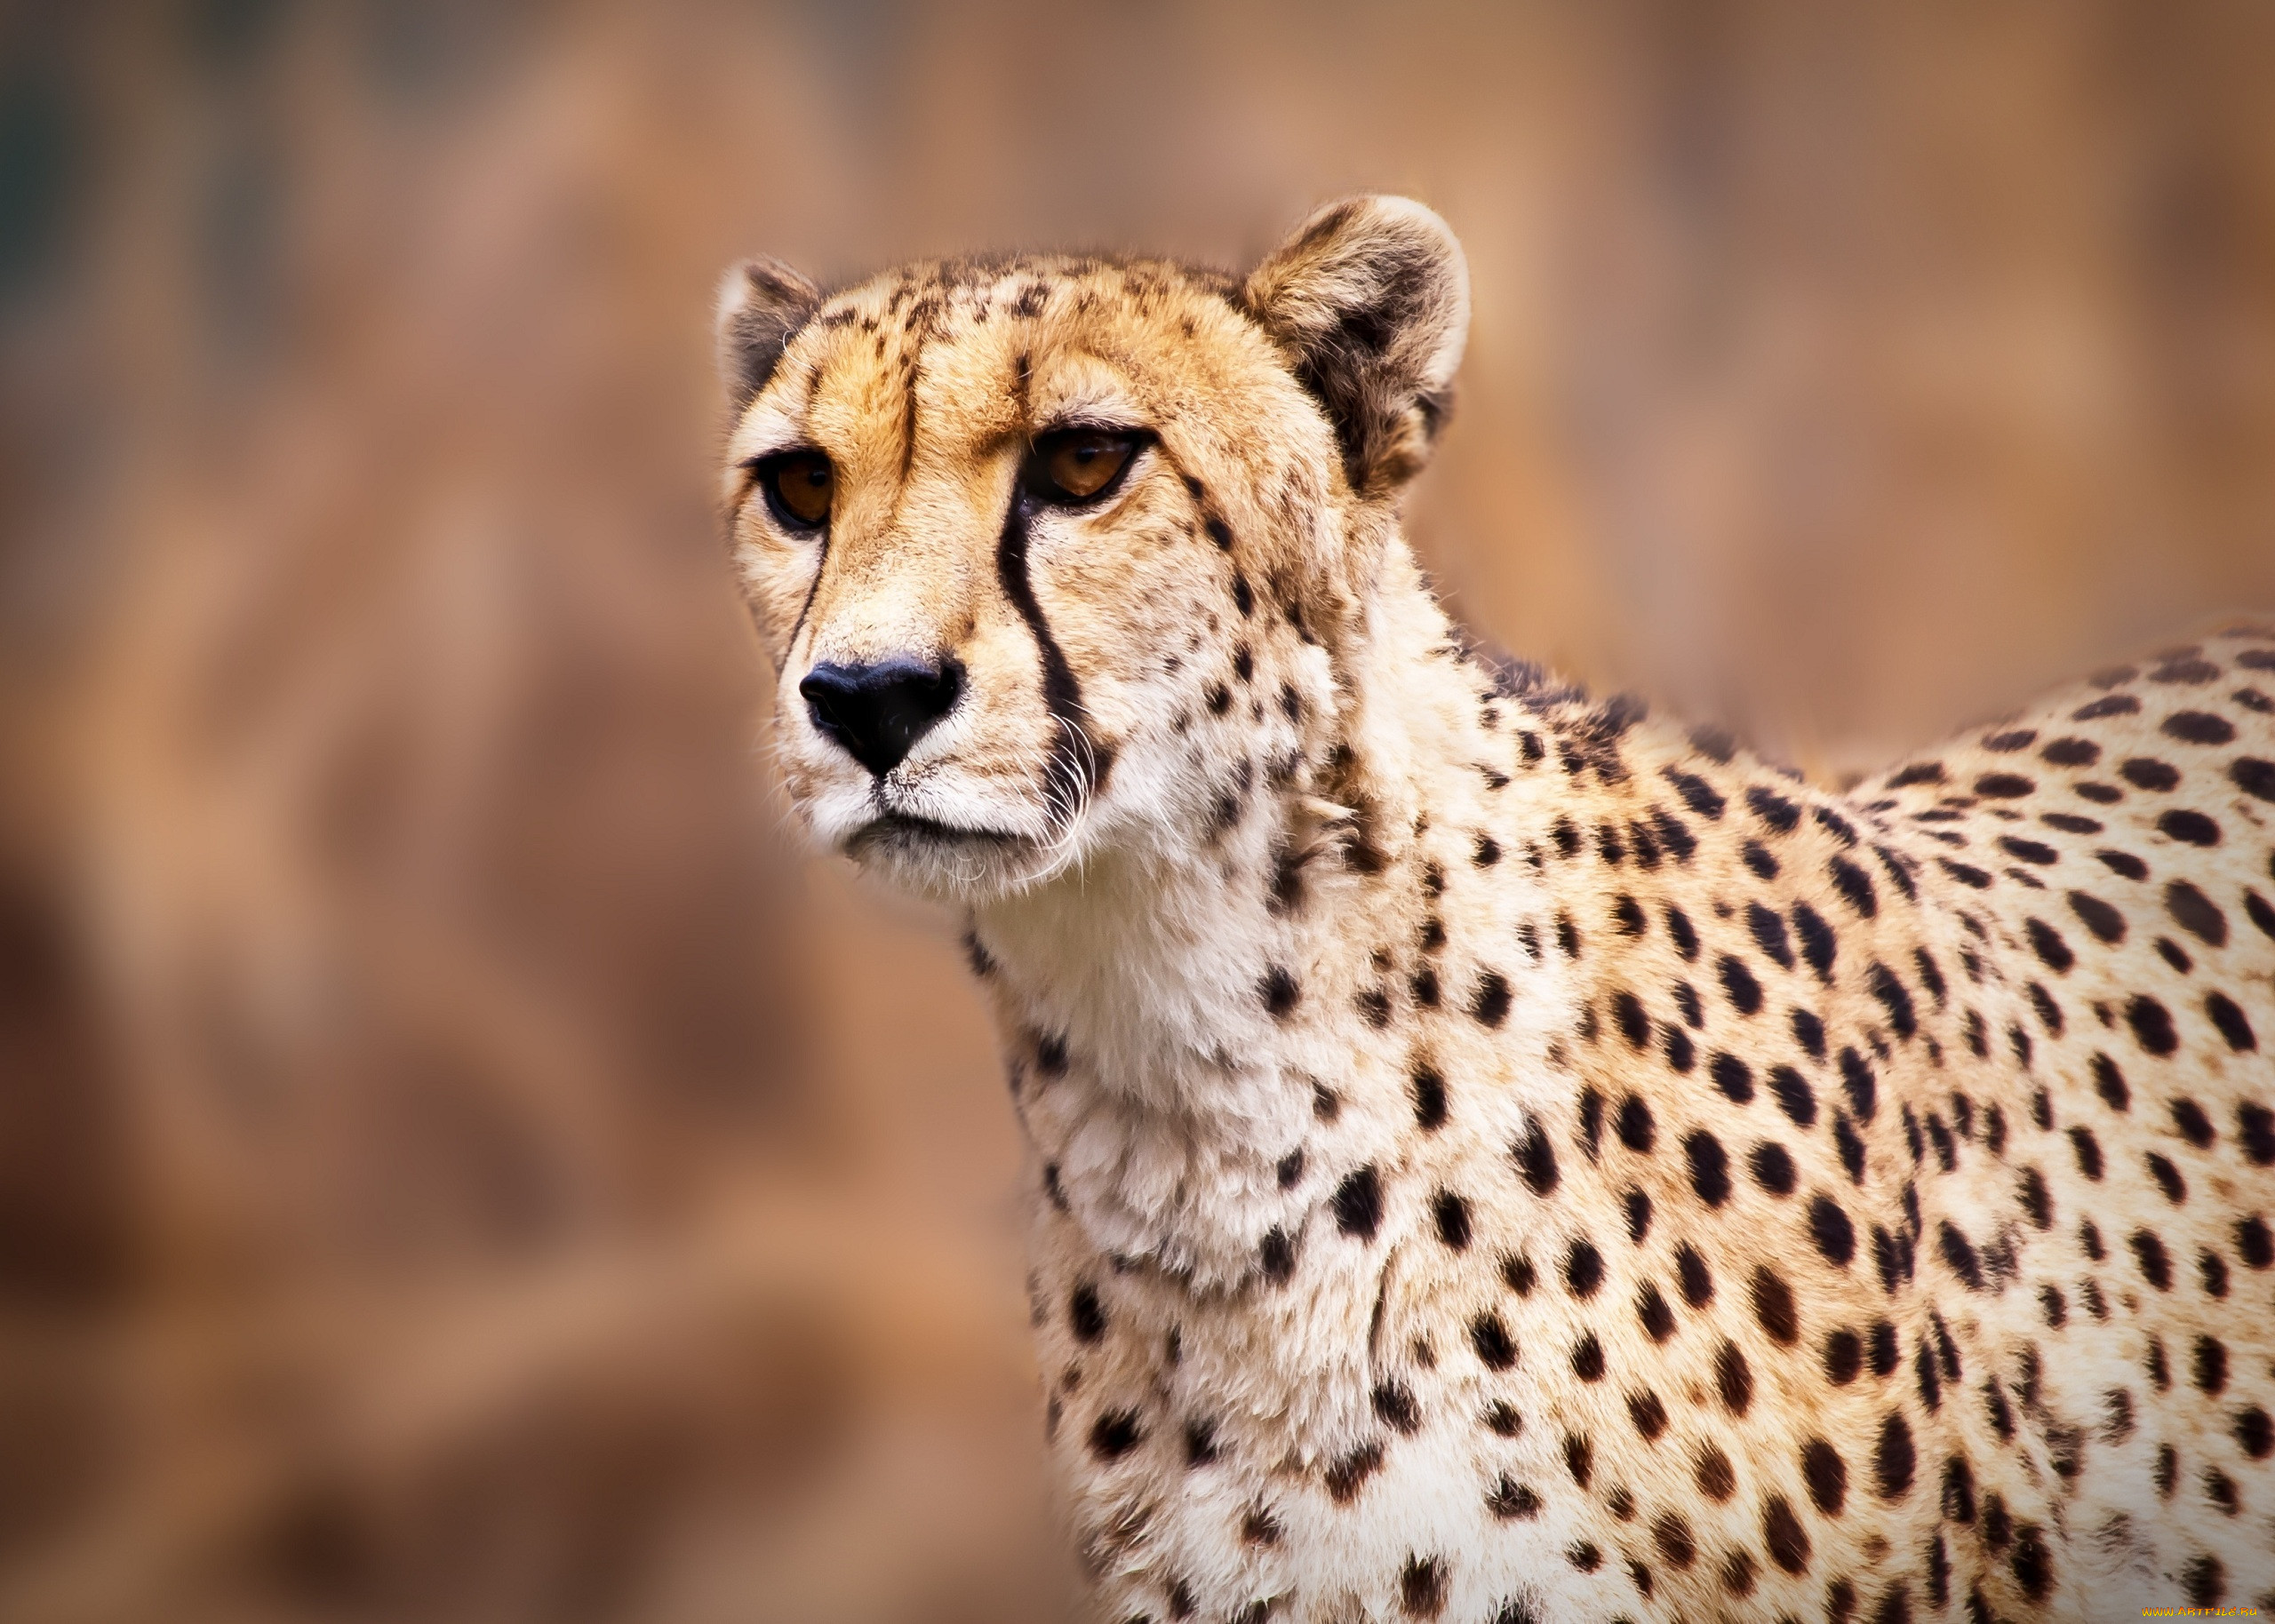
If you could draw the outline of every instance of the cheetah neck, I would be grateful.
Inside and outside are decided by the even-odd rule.
[[[1067,876],[976,916],[1022,1121],[1055,1200],[1064,1202],[1102,1255],[1157,1264],[1200,1288],[1232,1289],[1254,1278],[1269,1237],[1297,1234],[1322,1193],[1290,1170],[1322,1106],[1393,1118],[1408,1111],[1402,1065],[1353,1065],[1353,1047],[1369,1037],[1353,1007],[1376,934],[1427,912],[1421,836],[1448,816],[1441,787],[1477,757],[1478,667],[1456,654],[1450,627],[1401,545],[1392,546],[1359,652],[1342,660],[1340,706],[1317,730],[1306,766],[1281,797],[1260,799],[1247,829],[1220,848],[1156,843],[1110,848]],[[1308,840],[1321,849],[1301,871],[1299,901],[1274,892],[1280,854]],[[1351,819],[1321,833],[1308,824],[1323,800],[1353,802]]]

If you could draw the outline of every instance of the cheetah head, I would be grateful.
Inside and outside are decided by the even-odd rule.
[[[778,673],[775,731],[786,785],[811,838],[890,881],[936,896],[982,902],[1034,886],[1119,845],[1181,851],[1235,838],[1250,800],[1310,773],[1348,692],[1346,664],[1362,641],[1401,489],[1424,462],[1444,414],[1467,325],[1467,278],[1460,248],[1438,216],[1403,199],[1365,197],[1322,210],[1243,280],[1164,262],[1043,257],[917,265],[827,297],[799,274],[768,260],[738,265],[724,279],[716,333],[735,414],[723,481],[738,571]]]

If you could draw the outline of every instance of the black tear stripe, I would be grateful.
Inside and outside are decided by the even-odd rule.
[[[1113,766],[1113,751],[1087,732],[1081,688],[1034,594],[1028,567],[1027,508],[1023,498],[1015,492],[1008,511],[997,553],[998,574],[1004,594],[1021,615],[1036,640],[1042,673],[1042,694],[1059,730],[1052,750],[1055,758],[1070,760],[1083,798],[1096,794],[1103,786]],[[1063,826],[1079,808],[1060,775],[1049,775],[1043,789],[1056,822]]]
[[[826,525],[818,540],[818,553],[813,576],[789,637],[785,641],[781,658],[776,663],[775,676],[779,681],[808,617],[828,560],[830,532]]]

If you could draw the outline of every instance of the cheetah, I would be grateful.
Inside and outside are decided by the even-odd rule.
[[[1623,697],[1600,701],[1467,640],[1436,603],[1400,531],[1400,498],[1444,427],[1468,316],[1465,261],[1444,222],[1411,201],[1366,196],[1323,209],[1245,277],[1143,259],[1021,256],[918,264],[833,294],[763,259],[729,273],[716,325],[734,417],[722,482],[739,578],[778,676],[773,731],[786,789],[814,845],[966,918],[969,964],[994,1009],[1027,1156],[1031,1310],[1065,1513],[1099,1619],[1120,1620],[2088,1620],[2159,1607],[2275,1603],[2275,631],[2235,630],[2119,668],[1838,794]]]

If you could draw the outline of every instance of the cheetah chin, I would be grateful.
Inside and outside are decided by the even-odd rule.
[[[1841,795],[1472,647],[1433,602],[1400,531],[1398,503],[1445,425],[1468,314],[1465,261],[1442,221],[1412,202],[1364,197],[1321,211],[1245,278],[1155,261],[1039,256],[922,264],[831,295],[770,261],[729,275],[718,328],[735,417],[722,482],[743,585],[779,676],[774,729],[783,780],[817,846],[967,912],[970,962],[996,1013],[1028,1154],[1032,1308],[1066,1517],[1102,1620],[2103,1620],[2167,1606],[2275,1605],[2275,632],[2239,629],[2114,670]]]

